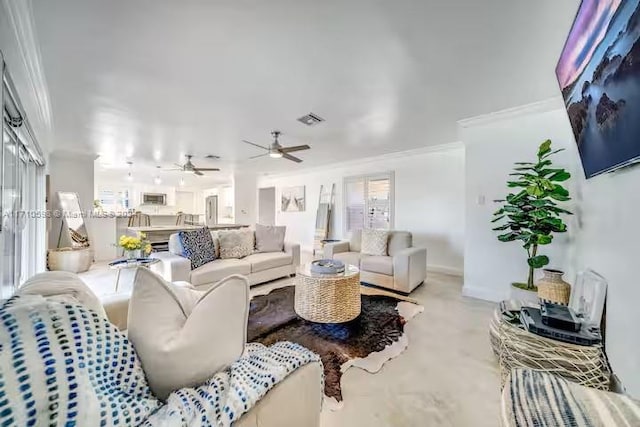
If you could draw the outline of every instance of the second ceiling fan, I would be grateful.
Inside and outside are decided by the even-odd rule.
[[[309,145],[304,145],[285,147],[279,143],[278,139],[281,134],[281,131],[272,131],[271,134],[274,140],[272,144],[268,147],[262,146],[246,140],[243,140],[243,142],[257,147],[267,151],[267,153],[256,156],[250,157],[251,159],[266,156],[273,158],[284,158],[301,164],[303,160],[289,154],[289,153],[297,151],[307,150],[311,148]]]

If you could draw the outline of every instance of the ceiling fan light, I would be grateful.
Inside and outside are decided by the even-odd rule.
[[[270,157],[273,158],[282,158],[283,156],[284,155],[280,152],[276,151],[271,151],[269,154]]]
[[[132,180],[133,182],[133,177],[130,171],[126,177],[127,181],[131,182]]]

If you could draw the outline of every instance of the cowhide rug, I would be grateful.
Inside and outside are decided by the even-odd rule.
[[[408,340],[404,332],[405,323],[423,310],[422,306],[388,296],[376,295],[362,295],[362,308],[361,315],[351,322],[340,324],[320,324],[307,321],[297,316],[294,310],[294,286],[288,286],[271,291],[265,295],[255,296],[251,301],[248,326],[248,341],[269,345],[279,341],[289,341],[298,343],[319,354],[324,365],[326,400],[332,410],[341,407],[342,397],[340,380],[342,375],[350,366],[356,366],[373,373],[378,372],[386,362],[402,353],[408,345]]]

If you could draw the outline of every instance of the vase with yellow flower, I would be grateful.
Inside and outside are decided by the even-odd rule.
[[[132,259],[143,258],[150,254],[151,250],[151,246],[144,233],[140,233],[136,236],[122,235],[119,239],[119,246],[123,248],[125,257],[128,259]]]

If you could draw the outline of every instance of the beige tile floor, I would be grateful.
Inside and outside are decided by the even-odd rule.
[[[344,375],[342,380],[344,407],[336,412],[324,409],[320,427],[384,427],[433,426],[478,427],[499,425],[499,373],[496,361],[489,347],[487,325],[495,305],[461,296],[462,278],[438,274],[430,274],[426,284],[411,293],[426,309],[407,324],[406,331],[409,337],[409,348],[398,357],[387,362],[379,373],[371,374],[357,368],[350,368]],[[115,272],[100,264],[81,276],[100,297],[114,293]],[[120,292],[130,292],[133,274],[133,270],[121,272]],[[252,289],[252,293],[265,293],[269,289],[289,284],[288,278]]]
[[[344,407],[337,412],[323,411],[321,427],[347,427],[372,426],[381,427],[436,426],[475,427],[499,425],[499,373],[496,361],[490,349],[487,331],[487,324],[495,305],[461,296],[462,278],[437,274],[430,274],[427,283],[410,294],[425,307],[424,311],[408,323],[405,330],[409,337],[409,346],[403,354],[385,364],[381,371],[373,375],[356,368],[349,369],[342,378]]]

